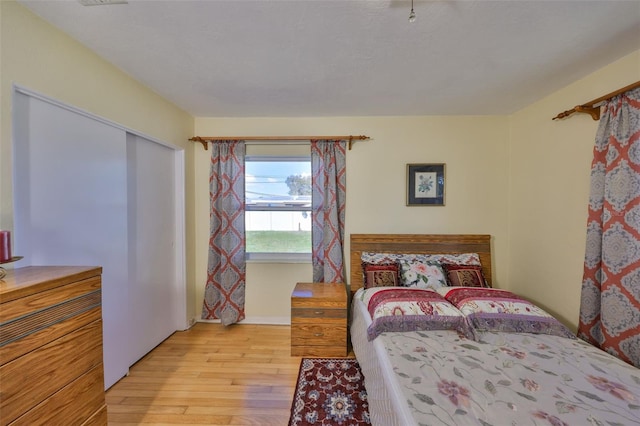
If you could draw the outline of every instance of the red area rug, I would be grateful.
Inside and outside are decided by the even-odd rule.
[[[304,426],[308,425],[319,426],[351,426],[370,425],[367,398],[359,365],[355,359],[337,358],[303,358],[301,364],[293,399],[289,426]]]

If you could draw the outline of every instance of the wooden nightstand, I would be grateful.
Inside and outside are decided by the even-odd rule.
[[[291,356],[297,356],[342,357],[347,355],[347,301],[346,286],[341,283],[297,283],[291,297]]]

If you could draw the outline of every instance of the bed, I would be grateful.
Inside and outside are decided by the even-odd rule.
[[[352,234],[350,244],[350,285],[352,294],[350,328],[352,347],[364,374],[372,424],[388,426],[433,425],[621,425],[640,424],[640,370],[578,339],[554,318],[530,302],[503,290],[491,288],[492,278],[491,240],[489,235]],[[398,273],[406,272],[398,260],[415,255],[449,265],[458,260],[484,279],[483,285],[428,288],[404,288],[398,282],[387,283],[379,270],[400,265]],[[379,280],[378,286],[372,285],[374,277]],[[397,316],[398,305],[403,312]],[[389,261],[388,254],[396,256]]]

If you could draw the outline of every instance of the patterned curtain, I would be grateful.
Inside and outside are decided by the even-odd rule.
[[[344,263],[343,259],[346,189],[346,141],[322,140],[311,140],[312,191],[312,248],[313,282],[344,282]]]
[[[640,89],[635,89],[615,97],[605,105],[597,133],[592,166],[586,250],[580,312],[579,337],[640,368]]]
[[[210,198],[211,202],[209,252],[208,257],[208,272],[202,314],[202,319],[219,319],[226,326],[244,319],[245,287],[245,219],[244,215],[245,201],[244,183],[245,177],[245,141],[221,141],[212,143],[212,152],[210,182]]]

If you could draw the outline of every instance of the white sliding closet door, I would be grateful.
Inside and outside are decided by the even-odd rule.
[[[182,204],[176,201],[176,179],[175,150],[132,134],[128,134],[127,141],[128,162],[129,266],[129,296],[131,307],[131,320],[136,326],[137,331],[131,346],[131,353],[134,363],[175,331],[180,320],[180,308],[183,298],[184,288],[180,280],[175,260],[181,246],[176,233],[176,206]]]
[[[184,259],[184,176],[182,152],[138,135],[115,124],[41,96],[35,96],[16,90],[14,94],[14,252],[25,257],[16,267],[31,265],[94,265],[103,267],[102,303],[103,321],[105,388],[108,388],[128,373],[129,367],[176,330],[187,328]]]
[[[123,130],[112,127],[41,100],[17,94],[13,115],[21,124],[15,128],[15,166],[14,181],[15,205],[15,251],[26,258],[15,266],[28,265],[89,265],[102,266],[103,337],[105,380],[107,387],[127,374],[130,364],[127,349],[131,343],[128,297],[127,168],[126,134]]]

